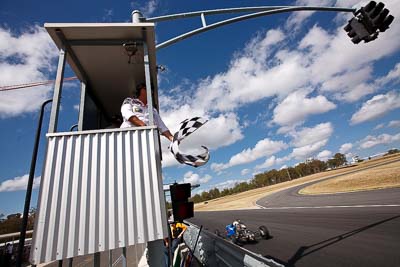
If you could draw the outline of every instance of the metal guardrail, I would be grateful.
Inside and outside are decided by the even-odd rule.
[[[223,267],[227,266],[232,267],[236,266],[255,267],[284,267],[284,265],[278,263],[271,259],[266,258],[229,242],[205,230],[202,230],[195,250],[194,255],[202,265],[207,266],[219,266]],[[191,250],[193,250],[200,228],[197,226],[189,223],[188,228],[184,235],[184,240]]]
[[[0,235],[0,241],[2,241],[10,238],[14,238],[18,239],[20,235],[20,232],[14,232],[16,233],[11,233]],[[33,232],[33,230],[28,230],[30,231],[26,231],[26,234],[32,234]]]

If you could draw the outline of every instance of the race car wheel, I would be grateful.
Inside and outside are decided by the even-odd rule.
[[[216,234],[214,235],[220,236],[220,232],[217,228],[214,233]]]
[[[269,232],[266,226],[260,226],[259,228],[260,234],[262,238],[267,239],[271,237]]]

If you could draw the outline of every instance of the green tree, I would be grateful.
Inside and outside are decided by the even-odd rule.
[[[15,214],[11,215],[8,215],[6,220],[2,221],[0,224],[0,235],[3,234],[19,232],[21,227],[22,220],[21,216],[19,216]]]
[[[336,161],[337,166],[341,166],[345,164],[347,161],[345,155],[341,153],[336,153],[334,156],[334,158]]]
[[[218,188],[214,188],[209,191],[209,195],[210,199],[212,199],[220,197],[220,192]]]
[[[202,199],[200,195],[198,194],[194,195],[192,198],[191,196],[191,201],[195,202],[193,203],[198,203],[202,202]]]
[[[209,192],[205,191],[201,193],[201,195],[202,201],[206,201],[210,199],[210,195]]]
[[[389,151],[388,149],[387,155],[395,154],[400,152],[399,149],[390,149]]]
[[[328,167],[331,168],[336,168],[338,165],[336,159],[332,158],[333,159],[329,159],[327,162]]]
[[[256,174],[252,181],[252,182],[255,186],[256,187],[260,187],[267,186],[268,184],[267,178],[265,173],[258,173],[260,174]]]
[[[321,172],[326,170],[327,166],[327,164],[323,161],[315,159],[308,163],[313,173],[316,173]]]

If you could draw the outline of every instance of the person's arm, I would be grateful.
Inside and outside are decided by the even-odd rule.
[[[129,118],[128,120],[133,124],[136,126],[146,126],[146,124],[136,116],[134,115],[130,117]]]
[[[173,136],[161,118],[156,109],[154,109],[155,112],[153,113],[154,115],[155,122],[161,132],[162,135],[166,137],[166,138],[172,142],[173,138]]]
[[[143,121],[139,119],[137,115],[138,113],[133,110],[133,106],[135,106],[136,105],[131,105],[129,97],[128,99],[126,99],[121,107],[121,113],[124,119],[132,123],[133,125],[138,126],[146,126],[146,125]]]
[[[161,134],[166,137],[166,138],[172,142],[173,138],[173,136],[169,130],[166,131]]]
[[[164,243],[165,247],[169,247],[169,238],[167,237],[164,238]]]
[[[179,240],[180,239],[182,238],[184,233],[186,230],[186,229],[182,231],[178,236]]]
[[[187,229],[186,224],[185,226],[182,222],[182,231],[178,236],[178,238],[182,238],[184,234],[184,233]]]

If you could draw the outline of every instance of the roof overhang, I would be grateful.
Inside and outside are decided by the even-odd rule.
[[[145,82],[144,57],[144,42],[147,46],[148,50],[151,81],[153,86],[156,107],[158,106],[157,91],[157,74],[154,23],[46,23],[44,26],[59,49],[64,49],[67,54],[67,62],[75,73],[79,80],[86,83],[91,94],[106,113],[105,115],[110,117],[119,112],[123,99],[131,94],[137,83]],[[129,57],[124,45],[136,43],[138,50],[129,63]]]

